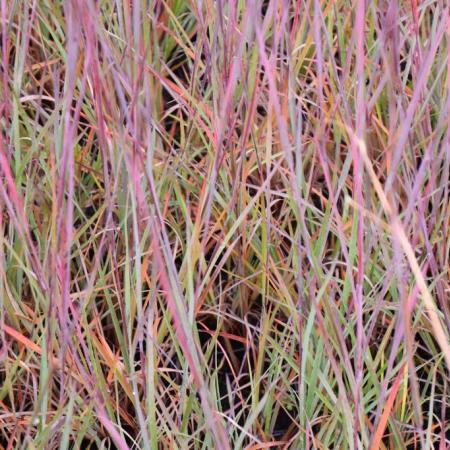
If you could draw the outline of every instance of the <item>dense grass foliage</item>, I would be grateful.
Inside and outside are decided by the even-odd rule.
[[[0,447],[7,449],[294,449],[450,449],[450,231],[450,3],[446,0],[0,0],[0,340]]]

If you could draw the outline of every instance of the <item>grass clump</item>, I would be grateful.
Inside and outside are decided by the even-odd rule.
[[[351,449],[450,449],[449,396],[450,119],[449,6],[445,1],[250,0],[64,1],[0,0],[1,75],[0,80],[0,447],[7,449]]]

